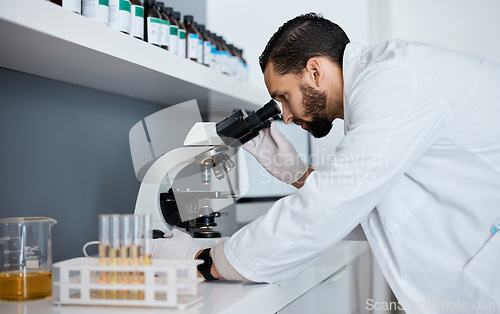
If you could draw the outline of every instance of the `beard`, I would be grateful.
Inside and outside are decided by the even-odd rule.
[[[301,82],[300,87],[303,98],[302,104],[304,109],[305,114],[311,118],[311,120],[307,121],[300,119],[294,120],[295,123],[299,122],[316,138],[320,138],[326,136],[332,128],[332,122],[329,121],[327,117],[326,106],[327,97],[325,92],[319,91]]]

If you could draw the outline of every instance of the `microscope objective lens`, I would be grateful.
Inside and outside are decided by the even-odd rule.
[[[203,184],[208,185],[211,181],[211,171],[210,166],[206,165],[201,165],[201,181]]]

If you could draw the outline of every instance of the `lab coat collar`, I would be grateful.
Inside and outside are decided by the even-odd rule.
[[[353,85],[355,80],[362,70],[365,64],[361,61],[362,59],[361,57],[365,48],[365,46],[359,43],[352,42],[352,43],[347,44],[344,52],[343,63],[343,84],[344,118],[344,131],[347,132],[350,122],[349,101]]]

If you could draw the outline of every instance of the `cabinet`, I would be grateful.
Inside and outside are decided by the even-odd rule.
[[[356,259],[304,294],[289,304],[277,313],[282,314],[319,313],[352,314],[369,312],[366,308],[366,302],[371,296],[371,277],[372,279],[371,268],[372,258],[370,253],[367,251]]]
[[[267,101],[269,97],[266,91],[238,81],[195,62],[182,58],[162,49],[155,47],[89,19],[64,9],[50,2],[41,0],[25,0],[21,6],[17,1],[7,0],[0,0],[0,40],[2,44],[0,50],[0,67],[95,89],[162,105],[170,105],[193,99],[215,112],[226,112],[236,108],[254,109]]]

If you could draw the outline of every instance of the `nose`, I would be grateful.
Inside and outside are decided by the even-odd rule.
[[[282,118],[284,123],[287,124],[291,123],[293,121],[293,117],[294,117],[290,110],[289,111],[288,105],[282,104]]]

